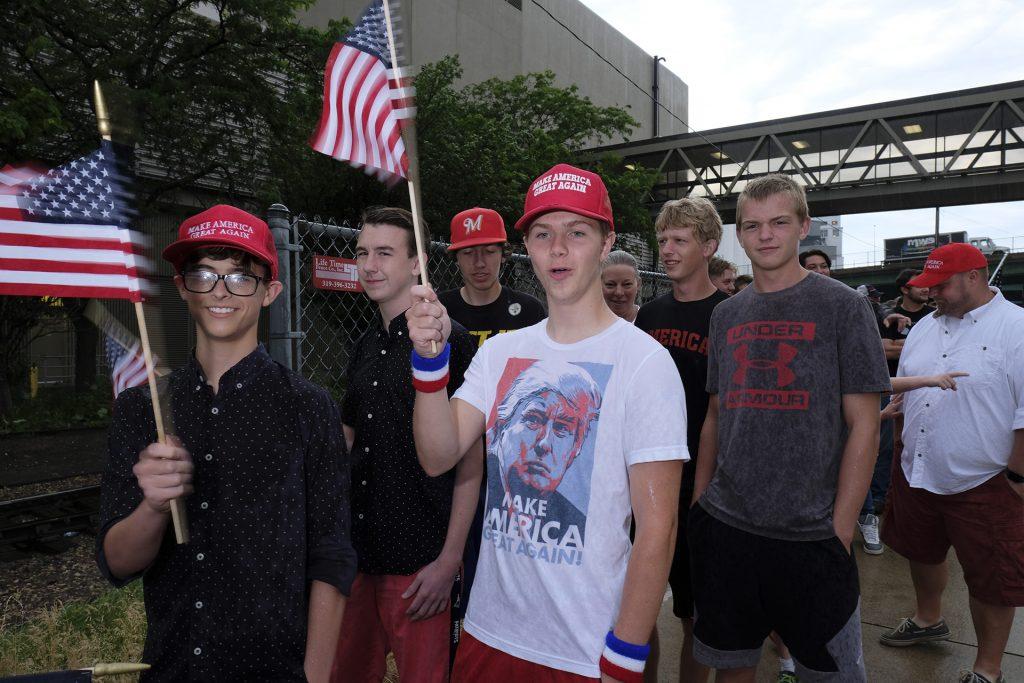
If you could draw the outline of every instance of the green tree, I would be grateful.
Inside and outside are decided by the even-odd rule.
[[[56,166],[92,150],[99,143],[92,101],[92,80],[103,82],[116,138],[135,151],[138,203],[142,214],[157,212],[162,205],[229,201],[260,213],[269,202],[281,201],[297,213],[355,222],[367,205],[409,203],[405,185],[389,189],[360,171],[313,151],[307,144],[321,113],[324,65],[333,44],[352,24],[344,19],[323,30],[301,25],[295,16],[315,0],[52,0],[44,2],[7,2],[0,11],[0,163],[36,160]],[[637,124],[624,109],[594,105],[574,86],[559,88],[551,71],[457,87],[462,71],[456,56],[423,67],[417,77],[418,133],[424,214],[436,236],[447,237],[450,216],[478,204],[498,210],[510,226],[519,216],[528,182],[557,162],[578,162],[584,148],[618,137],[627,137]],[[653,174],[608,157],[588,164],[603,175],[611,193],[618,231],[650,234],[651,222],[641,203],[653,185]],[[13,378],[21,371],[18,359],[0,357],[0,375]],[[27,339],[34,321],[21,316],[21,329],[1,339]]]
[[[103,84],[117,141],[131,143],[141,180],[135,187],[139,207],[145,214],[164,201],[191,204],[219,199],[261,210],[256,200],[275,166],[289,162],[289,155],[314,154],[300,142],[300,131],[307,136],[315,119],[305,120],[322,84],[322,69],[332,41],[348,27],[336,22],[323,31],[298,24],[295,14],[312,0],[53,0],[49,2],[3,2],[0,13],[0,164],[37,160],[54,167],[94,149],[99,140],[92,99],[93,79]],[[5,316],[2,340],[8,352],[0,355],[0,374],[11,381],[23,375],[24,348],[9,344],[27,344],[43,312],[36,299],[6,299],[2,304],[19,315]],[[78,333],[76,389],[87,387],[95,377],[96,330],[80,316],[85,301],[68,300],[67,310]],[[9,402],[10,392],[0,386],[0,407]],[[336,163],[324,176],[341,175]]]
[[[599,107],[580,94],[576,86],[561,88],[554,85],[555,76],[551,71],[457,87],[462,70],[457,57],[451,56],[423,67],[416,76],[417,108],[416,122],[424,216],[435,236],[447,238],[450,218],[458,212],[475,205],[496,209],[510,226],[521,214],[525,191],[532,179],[558,162],[578,162],[582,150],[614,137],[626,137],[637,124],[623,108]],[[265,201],[279,201],[307,217],[317,215],[355,223],[365,207],[377,204],[408,205],[407,188],[401,184],[391,190],[362,172],[310,150],[305,142],[320,113],[322,80],[315,85],[316,97],[308,98],[293,90],[290,108],[297,121],[312,123],[293,126],[295,138],[275,140],[279,148],[272,156],[279,161],[263,189]],[[642,201],[650,192],[657,174],[641,167],[626,167],[619,158],[609,157],[586,164],[606,179],[620,231],[649,234],[653,226]]]
[[[0,64],[6,77],[0,81],[0,160],[38,159],[53,164],[81,155],[98,144],[90,87],[95,78],[105,85],[117,139],[135,143],[141,176],[140,207],[144,213],[156,204],[198,190],[209,197],[244,203],[255,209],[278,200],[298,212],[355,220],[367,205],[407,202],[403,185],[390,190],[358,170],[312,151],[306,143],[320,116],[324,63],[334,41],[352,25],[348,20],[333,22],[325,31],[299,24],[295,15],[313,0],[55,0],[45,3],[6,3],[0,14]],[[471,205],[491,205],[512,222],[520,211],[523,193],[531,179],[557,162],[575,160],[584,148],[629,133],[637,124],[624,109],[595,106],[574,87],[557,88],[552,71],[458,87],[461,69],[455,56],[424,67],[417,78],[419,147],[425,214],[437,234],[446,235],[449,216]],[[620,230],[643,232],[651,227],[645,213],[634,206],[648,189],[648,173],[601,161],[615,204]]]
[[[461,87],[455,85],[462,73],[457,57],[447,57],[423,68],[416,79],[418,112],[417,119],[425,213],[437,234],[447,235],[450,216],[474,205],[487,206],[500,212],[510,226],[521,215],[525,191],[534,178],[558,162],[578,163],[583,148],[596,145],[618,136],[626,137],[637,124],[623,108],[597,106],[580,94],[576,85],[565,88],[555,86],[555,74],[550,71],[517,76],[507,80],[497,78]],[[653,227],[640,201],[653,187],[654,178],[650,171],[623,166],[618,159],[608,158],[587,165],[602,174],[609,188],[619,231],[647,233]]]
[[[212,194],[236,201],[250,200],[273,165],[272,155],[279,146],[262,142],[300,126],[308,132],[312,123],[296,121],[290,104],[297,95],[310,99],[339,24],[324,31],[299,25],[294,14],[312,4],[311,0],[54,0],[50,2],[5,3],[0,15],[0,65],[5,75],[0,84],[0,156],[8,162],[32,158],[57,164],[94,148],[98,139],[91,97],[94,78],[106,86],[116,138],[135,143],[145,177],[139,198],[143,209],[182,190],[212,189]]]

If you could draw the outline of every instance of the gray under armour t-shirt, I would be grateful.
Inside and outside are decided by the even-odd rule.
[[[751,286],[716,307],[711,322],[707,389],[719,398],[719,447],[715,474],[700,503],[709,513],[726,524],[758,535],[785,540],[819,540],[833,536],[832,515],[846,433],[841,407],[842,394],[889,392],[890,382],[876,321],[866,298],[843,284],[812,272],[793,287],[777,292],[759,293]]]

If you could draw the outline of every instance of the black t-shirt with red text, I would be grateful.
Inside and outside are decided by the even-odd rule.
[[[503,286],[501,292],[495,302],[482,306],[477,306],[466,303],[461,294],[459,288],[440,293],[437,298],[446,309],[450,318],[463,325],[477,341],[477,347],[482,346],[486,340],[497,334],[530,326],[539,322],[547,317],[546,311],[540,301],[529,295]]]
[[[887,328],[884,327],[880,328],[882,338],[893,340],[905,340],[911,329],[911,326],[916,323],[927,315],[936,311],[933,307],[926,305],[916,311],[909,311],[903,308],[902,305],[897,305],[892,312],[905,316],[911,319],[912,323],[900,331],[895,324]],[[887,359],[890,376],[894,378],[897,374],[899,359]]]
[[[691,461],[684,469],[682,493],[686,502],[692,492],[700,434],[707,411],[709,396],[706,390],[708,359],[708,337],[712,312],[719,303],[730,297],[717,289],[712,295],[702,300],[683,302],[676,300],[671,292],[653,300],[640,308],[635,322],[636,326],[653,337],[669,351],[682,380],[686,397],[687,419],[687,440]]]

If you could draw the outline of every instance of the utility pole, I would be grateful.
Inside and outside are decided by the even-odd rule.
[[[652,94],[653,116],[652,137],[655,138],[659,136],[659,70],[658,63],[665,61],[665,57],[658,57],[656,54],[653,58],[653,75]]]
[[[940,207],[936,205],[935,210],[935,220],[934,243],[934,247],[937,248],[940,246]]]

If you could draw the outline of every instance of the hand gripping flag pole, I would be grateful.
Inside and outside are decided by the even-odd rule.
[[[144,358],[158,441],[164,444],[168,443],[164,427],[153,357],[141,298],[134,301],[134,308],[138,324],[140,339]],[[189,540],[186,514],[182,499],[171,499],[170,508],[175,537],[177,544],[187,544]],[[94,80],[94,94],[97,122],[101,138],[111,142],[111,130],[109,118],[99,82]]]

